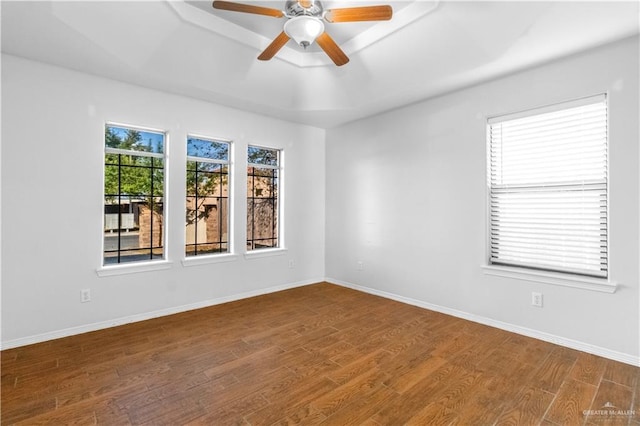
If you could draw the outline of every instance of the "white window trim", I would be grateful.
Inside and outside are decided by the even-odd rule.
[[[284,217],[285,205],[285,153],[283,148],[257,144],[248,143],[247,150],[251,147],[262,148],[270,150],[277,150],[279,153],[277,166],[257,164],[247,162],[247,167],[258,167],[278,170],[278,184],[279,188],[278,193],[278,247],[266,249],[256,249],[248,251],[245,250],[244,257],[248,260],[265,257],[275,256],[283,254],[287,252],[285,241],[285,221]],[[245,240],[244,245],[246,248],[247,237],[245,234]],[[246,178],[246,167],[244,172]],[[247,198],[245,195],[245,204]]]
[[[283,255],[287,253],[288,249],[279,247],[277,248],[259,249],[245,252],[243,257],[247,260],[251,260],[268,257],[278,256]]]
[[[102,266],[95,271],[99,277],[107,277],[112,276],[155,271],[164,270],[172,268],[173,262],[170,261],[166,260],[160,260],[145,262],[139,262],[123,263],[115,265]]]
[[[485,275],[495,276],[533,282],[570,287],[607,293],[615,293],[618,287],[617,283],[606,279],[602,279],[579,275],[564,273],[505,266],[488,264],[481,266]]]
[[[493,115],[487,117],[487,123],[492,124],[498,122],[527,117],[536,114],[542,114],[559,111],[590,104],[599,100],[607,99],[609,94],[606,92],[598,94],[587,96],[573,100],[557,102],[552,104],[521,110],[517,112]]]
[[[134,156],[159,158],[165,160],[165,155],[163,154],[150,152],[119,149],[117,148],[105,147],[105,154],[117,154]],[[166,139],[166,133],[164,133],[165,137]]]
[[[192,256],[186,256],[185,250],[186,244],[186,240],[183,246],[183,257],[181,261],[182,265],[186,267],[208,264],[221,263],[233,261],[237,260],[237,255],[235,251],[234,236],[234,225],[235,221],[234,214],[234,207],[236,195],[234,191],[234,166],[235,145],[231,139],[206,136],[200,134],[188,133],[187,138],[194,138],[229,144],[228,160],[207,159],[202,157],[186,156],[185,167],[186,172],[186,162],[191,161],[206,162],[216,164],[226,164],[228,167],[228,215],[229,221],[228,225],[227,252]]]
[[[489,275],[570,287],[609,293],[614,293],[620,285],[611,279],[611,257],[608,258],[609,266],[608,276],[602,278],[568,272],[551,271],[507,265],[494,264],[490,263],[491,251],[491,225],[489,220],[491,213],[490,199],[491,193],[490,183],[486,183],[485,187],[486,215],[485,222],[486,226],[485,243],[485,264],[481,265],[485,275]],[[532,115],[532,112],[542,114],[584,105],[603,99],[608,102],[609,96],[608,91],[598,94],[528,109],[513,113],[499,114],[486,117],[486,130],[485,139],[489,145],[489,128],[491,124],[501,121],[515,119]],[[607,194],[610,194],[610,179],[607,179]],[[607,203],[607,217],[610,217],[610,203]],[[609,128],[610,117],[607,113],[607,128]],[[609,229],[608,246],[610,250],[610,241],[611,235]],[[485,160],[490,161],[488,151]],[[485,164],[485,171],[488,170],[488,164]]]
[[[105,175],[105,157],[103,157],[102,166],[102,178],[101,182],[102,202],[101,239],[101,247],[99,263],[100,266],[96,269],[96,273],[99,277],[103,277],[161,270],[170,269],[173,262],[168,260],[167,225],[170,221],[169,213],[167,207],[169,204],[168,181],[169,183],[169,149],[170,145],[169,140],[170,136],[168,131],[163,129],[133,125],[109,121],[105,121],[102,126],[102,132],[103,144],[105,143],[104,136],[104,132],[107,126],[124,128],[146,132],[159,133],[164,135],[163,154],[145,152],[141,152],[143,156],[162,158],[164,162],[163,203],[163,258],[159,260],[144,261],[105,265],[104,262],[104,197]],[[111,153],[131,155],[131,151],[110,148],[105,145],[103,150],[104,155]]]
[[[216,254],[201,255],[189,257],[184,258],[181,262],[184,267],[200,266],[201,265],[221,263],[232,262],[236,261],[240,258],[238,254],[230,253],[214,253]]]

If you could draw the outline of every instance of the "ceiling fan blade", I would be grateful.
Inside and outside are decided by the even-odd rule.
[[[347,8],[335,9],[328,10],[325,14],[324,18],[329,22],[334,23],[345,22],[368,21],[373,21],[390,20],[393,13],[392,7],[388,5],[383,5],[379,6],[371,6]]]
[[[257,59],[265,61],[269,60],[287,43],[290,38],[283,30],[272,42],[260,55]]]
[[[349,59],[332,38],[324,31],[320,36],[317,37],[316,42],[321,48],[332,60],[337,66],[341,66],[349,62]]]
[[[298,0],[298,4],[299,3],[301,7],[306,8],[310,8],[313,4],[313,0]]]
[[[275,9],[258,6],[225,1],[219,0],[214,0],[213,3],[213,8],[221,10],[240,12],[269,16],[278,18],[284,16],[283,12],[279,10]]]

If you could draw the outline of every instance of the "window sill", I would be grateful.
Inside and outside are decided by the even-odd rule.
[[[244,254],[245,260],[250,260],[267,257],[277,256],[286,254],[287,249],[283,248],[276,248],[274,249],[261,249],[248,252]]]
[[[168,261],[159,261],[138,263],[132,264],[109,266],[104,266],[96,270],[96,272],[99,277],[103,277],[121,275],[136,273],[170,269],[173,262]]]
[[[606,279],[592,278],[583,276],[550,272],[529,270],[521,268],[489,265],[483,265],[484,274],[528,281],[557,285],[607,293],[615,293],[617,286],[616,282],[611,282]]]
[[[228,253],[226,254],[210,255],[189,257],[182,260],[182,265],[185,267],[197,266],[201,265],[231,262],[235,261],[239,258],[237,254],[232,254]]]

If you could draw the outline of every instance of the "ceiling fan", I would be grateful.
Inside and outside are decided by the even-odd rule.
[[[390,20],[392,16],[392,9],[389,5],[343,8],[324,10],[320,0],[286,0],[284,11],[272,8],[219,0],[215,0],[212,5],[215,9],[269,16],[277,18],[287,17],[283,30],[263,52],[258,56],[258,60],[270,60],[291,39],[304,48],[308,47],[315,41],[337,66],[345,65],[350,60],[329,34],[325,30],[323,21],[331,23]]]

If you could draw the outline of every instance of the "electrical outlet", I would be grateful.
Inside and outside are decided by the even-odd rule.
[[[357,269],[358,271],[362,271],[364,269],[364,265],[363,261],[357,261]]]
[[[288,265],[289,269],[294,269],[295,267],[295,262],[292,258],[290,261],[289,259]]]
[[[537,307],[542,307],[543,305],[543,297],[542,293],[534,292],[532,292],[531,305]]]
[[[92,301],[91,300],[91,296],[90,289],[82,289],[81,292],[81,300],[79,300],[83,303]]]

